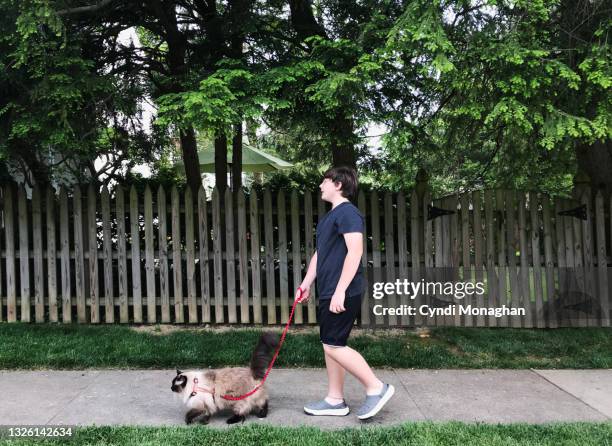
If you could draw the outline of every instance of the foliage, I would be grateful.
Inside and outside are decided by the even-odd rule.
[[[389,153],[389,163],[379,170],[381,179],[400,175],[407,158],[431,171],[433,177],[450,179],[449,190],[487,185],[514,188],[531,188],[556,193],[568,188],[575,169],[574,147],[580,143],[591,144],[598,140],[609,140],[612,131],[609,86],[609,47],[607,39],[611,23],[608,16],[598,10],[599,2],[589,12],[584,39],[565,44],[563,22],[569,14],[577,13],[580,5],[551,0],[538,2],[492,1],[478,4],[462,1],[447,2],[443,8],[439,2],[413,1],[389,34],[386,46],[377,56],[394,67],[381,77],[385,89],[393,92],[390,96],[398,98],[393,107],[384,107],[381,117],[390,129],[383,142]]]
[[[429,0],[340,2],[328,0],[292,2],[313,14],[300,15],[280,1],[246,2],[247,10],[238,20],[235,6],[220,1],[211,18],[198,9],[201,5],[165,1],[166,9],[147,8],[137,1],[116,2],[96,12],[67,14],[66,9],[83,6],[81,1],[1,0],[0,75],[0,155],[5,166],[21,167],[40,182],[60,176],[64,181],[106,175],[119,180],[137,163],[155,164],[173,150],[177,135],[195,129],[201,139],[224,133],[230,138],[236,122],[250,122],[250,143],[276,152],[299,166],[295,177],[314,177],[340,153],[356,153],[363,184],[395,190],[412,186],[418,167],[429,170],[433,190],[440,193],[482,187],[534,189],[554,193],[568,191],[576,169],[578,148],[610,141],[612,108],[609,34],[612,20],[603,0],[489,0],[478,2],[463,0]],[[153,101],[158,114],[150,136],[141,127],[142,100]],[[386,130],[378,147],[369,147],[368,129],[373,123]],[[120,31],[135,28],[141,47],[116,41]],[[271,184],[294,180],[282,172],[271,177]],[[108,169],[97,170],[93,160],[106,158]],[[236,53],[237,40],[242,50]]]

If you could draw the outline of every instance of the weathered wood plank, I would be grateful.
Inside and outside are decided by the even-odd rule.
[[[421,205],[419,201],[419,196],[416,190],[413,189],[410,200],[410,213],[411,223],[410,227],[411,249],[411,280],[415,283],[420,281],[423,277],[423,271],[421,263],[424,234],[423,231],[423,224],[420,217],[420,213]],[[408,305],[417,309],[417,314],[409,317],[409,321],[410,325],[415,327],[422,324],[422,316],[418,315],[418,310],[422,302],[422,293],[416,296],[411,295],[408,300]]]
[[[567,273],[567,269],[568,265],[566,256],[568,252],[566,244],[565,233],[565,225],[566,227],[565,217],[558,215],[559,212],[565,210],[561,200],[558,197],[555,201],[554,217],[555,215],[555,236],[556,234],[555,246],[557,246],[557,251],[558,267],[557,271],[558,277],[558,288],[559,292],[565,287],[569,276]],[[560,314],[556,311],[551,311],[550,315],[554,322],[553,323],[558,326],[562,326],[566,325],[566,321],[560,321]],[[560,304],[561,296],[555,298],[555,304]],[[552,305],[551,309],[557,308],[557,305]]]
[[[33,234],[33,248],[34,288],[35,322],[40,323],[44,322],[44,314],[45,310],[44,301],[44,283],[43,252],[42,227],[41,200],[41,192],[38,185],[34,185],[32,192],[32,212]],[[2,310],[0,303],[0,311]],[[0,321],[2,317],[0,314]]]
[[[484,195],[485,224],[486,232],[486,266],[487,288],[487,306],[492,307],[497,306],[500,301],[499,294],[498,281],[496,269],[496,249],[495,236],[494,201],[495,195],[492,190],[485,190]],[[486,326],[493,327],[497,326],[496,318],[490,316],[485,319]]]
[[[49,322],[58,322],[59,318],[58,314],[57,289],[57,257],[56,248],[55,197],[53,188],[49,187],[46,191],[46,216],[47,238],[47,271],[48,283],[49,305]],[[9,253],[7,244],[7,274],[8,272],[8,263]],[[12,225],[12,217],[5,220]],[[13,265],[13,278],[14,276],[14,263]],[[7,286],[10,284],[7,279]]]
[[[287,243],[286,212],[286,201],[284,191],[280,190],[277,195],[278,237],[279,265],[279,285],[281,309],[281,323],[286,323],[289,317],[289,305],[293,304],[294,293],[289,293],[288,278]]]
[[[61,257],[61,278],[62,300],[62,322],[67,323],[72,322],[72,314],[70,276],[69,228],[68,201],[66,189],[62,187],[59,194],[60,200],[60,235]]]
[[[205,323],[211,322],[210,293],[210,286],[209,282],[210,278],[209,269],[210,264],[209,257],[209,240],[210,230],[208,218],[208,210],[206,193],[203,186],[200,186],[198,193],[198,226],[199,248],[199,261],[200,273],[202,322]]]
[[[96,324],[100,322],[100,301],[98,267],[98,251],[97,228],[97,191],[91,182],[88,186],[87,199],[89,230],[89,254],[88,263],[90,287],[89,285],[90,308],[90,319],[91,323]]]
[[[247,225],[246,218],[246,204],[244,191],[241,189],[237,191],[237,211],[238,233],[238,261],[240,288],[240,323],[250,323],[248,265]]]
[[[542,328],[546,327],[546,323],[543,312],[544,308],[543,280],[542,275],[542,261],[540,233],[540,227],[542,226],[540,222],[539,212],[540,200],[536,192],[530,192],[529,202],[531,221],[531,240],[532,260],[535,292],[534,294],[535,300],[531,301],[531,293],[528,294],[529,299],[525,302],[525,306],[530,305],[527,309],[527,322],[531,323],[524,326],[528,328],[535,326]]]
[[[74,227],[75,277],[75,284],[77,311],[77,319],[79,323],[87,323],[86,306],[85,283],[85,274],[84,251],[85,249],[83,235],[84,230],[83,222],[82,195],[80,186],[76,185],[73,192],[73,217]]]
[[[166,193],[161,184],[157,191],[158,225],[158,242],[160,273],[160,283],[161,319],[162,323],[168,323],[172,321],[171,314],[170,289],[169,264],[168,241],[168,219]],[[153,282],[153,290],[155,290],[155,282]],[[153,251],[151,255],[153,258]]]
[[[604,198],[601,190],[598,190],[595,199],[596,236],[597,242],[596,254],[597,258],[597,277],[598,275],[597,288],[598,292],[597,294],[601,310],[601,315],[600,326],[606,327],[610,327],[610,319],[609,315],[610,309],[609,301],[610,292],[609,287],[606,248],[605,214],[604,205]]]
[[[127,272],[126,226],[125,221],[125,194],[122,186],[117,186],[115,190],[115,203],[117,227],[117,252],[118,256],[117,263],[117,274],[119,298],[120,323],[129,323],[128,293]]]
[[[499,298],[498,305],[508,305],[507,288],[507,276],[508,270],[506,260],[506,235],[507,217],[504,218],[504,190],[496,190],[496,209],[498,212],[498,250],[498,265],[499,271],[498,276],[499,290],[498,294]],[[503,317],[501,318],[496,318],[499,326],[508,327],[507,318]]]
[[[215,309],[215,323],[224,323],[223,283],[222,262],[222,236],[221,238],[222,229],[221,225],[220,192],[215,185],[212,194],[212,239],[213,245],[214,279],[215,301],[214,307]]]
[[[194,203],[191,188],[187,186],[184,193],[185,207],[185,228],[186,232],[185,236],[186,266],[186,273],[188,308],[188,315],[189,323],[198,323],[198,311],[196,293],[195,245],[194,224]]]
[[[434,266],[433,249],[433,221],[428,219],[428,208],[432,203],[430,191],[426,190],[423,196],[423,201],[422,205],[423,209],[423,224],[425,236],[424,239],[424,254],[425,274],[422,275],[426,282],[433,280],[437,277],[431,272]],[[417,310],[417,321],[419,321],[421,326],[430,326],[435,325],[435,320],[427,316],[421,315]],[[421,296],[421,305],[430,305],[434,296],[429,294],[425,294]]]
[[[152,192],[148,183],[145,187],[144,199],[145,233],[145,271],[146,279],[147,301],[147,323],[154,323],[157,321],[156,302],[155,276],[154,257],[154,244],[153,221],[153,213]],[[162,309],[163,312],[163,304]]]
[[[460,218],[460,213],[458,209],[458,199],[457,195],[451,195],[446,200],[446,207],[455,212],[447,217],[448,225],[449,242],[445,248],[446,254],[445,277],[445,281],[449,281],[454,282],[459,280],[458,274],[460,262],[460,230],[459,226]],[[445,316],[446,324],[453,326],[465,326],[466,322],[466,315],[461,315],[459,311],[456,311],[454,316]],[[452,306],[458,303],[453,294],[447,298]]]
[[[6,263],[7,302],[7,322],[17,322],[17,306],[15,250],[14,208],[13,210],[14,198],[14,183],[8,183],[4,188],[4,209],[5,231]]]
[[[254,323],[262,323],[261,286],[261,268],[260,253],[261,253],[259,221],[258,197],[256,192],[252,190],[249,200],[249,217],[251,244],[251,263],[253,306],[253,319]]]
[[[26,197],[26,193],[23,185],[18,186],[18,222],[20,266],[20,288],[21,316],[20,320],[23,322],[30,322],[31,318],[30,309],[30,285],[29,262],[29,254],[28,213]]]
[[[292,256],[293,274],[294,292],[297,292],[297,287],[301,284],[303,275],[302,270],[302,259],[301,246],[299,201],[296,189],[291,191],[291,234]],[[303,306],[300,304],[295,307],[294,320],[296,324],[303,324]]]
[[[180,197],[178,192],[178,188],[174,185],[171,190],[171,216],[172,248],[173,290],[174,288],[174,317],[176,323],[183,323],[185,319],[184,316],[184,308],[183,289],[182,276],[181,241],[180,210]]]
[[[305,249],[306,258],[308,262],[314,254],[315,250],[314,244],[313,223],[313,208],[312,195],[310,191],[305,191],[304,200]],[[316,307],[315,300],[316,292],[315,287],[311,287],[311,297],[307,303],[308,313],[308,323],[316,323]]]
[[[506,231],[507,243],[508,266],[510,289],[510,300],[509,304],[513,307],[520,307],[521,295],[521,289],[519,285],[517,266],[517,250],[518,250],[516,234],[517,227],[516,222],[516,213],[515,209],[516,203],[516,193],[513,189],[506,191],[506,200],[507,222]],[[507,321],[507,326],[514,327],[520,327],[520,318],[512,317],[506,317]]]
[[[130,189],[129,201],[130,209],[130,237],[131,259],[132,276],[133,318],[135,323],[143,323],[142,302],[141,267],[140,246],[140,231],[138,195],[136,188],[132,185]]]
[[[371,223],[372,231],[371,235],[372,239],[373,283],[382,282],[382,258],[380,242],[380,228],[379,199],[377,191],[372,191],[370,195],[370,203]],[[384,324],[385,320],[384,316],[378,314],[374,316],[374,325],[380,326]],[[385,297],[377,302],[386,307],[388,302]]]
[[[387,191],[384,195],[384,238],[385,260],[385,282],[395,282],[396,277],[395,258],[394,226],[395,218],[393,207],[393,198],[391,193]],[[397,308],[397,294],[393,293],[388,295],[387,296],[387,305],[392,308]],[[397,316],[393,315],[389,315],[387,318],[387,324],[390,326],[397,326]]]
[[[546,306],[550,309],[553,303],[555,286],[554,282],[555,260],[553,250],[553,242],[554,228],[552,224],[550,198],[547,196],[542,196],[543,229],[544,243],[544,250],[546,270]],[[556,318],[552,317],[551,312],[544,312],[546,327],[550,327],[553,328],[557,326],[556,322]]]
[[[409,231],[408,223],[406,215],[406,198],[404,193],[400,191],[397,196],[397,216],[398,238],[398,278],[403,279],[409,279],[408,268],[408,258],[407,235]],[[411,306],[412,302],[408,295],[403,294],[400,300],[399,304]],[[402,315],[400,319],[401,326],[410,326],[410,319],[408,315]]]
[[[574,250],[573,221],[572,223],[573,217],[565,216],[558,216],[563,224],[565,245],[564,243],[565,251],[565,263],[568,268],[572,268],[576,265],[574,255]],[[567,205],[565,206],[561,205],[563,211],[570,209]]]
[[[225,188],[225,224],[226,244],[225,248],[226,262],[227,284],[228,320],[229,323],[237,323],[236,293],[235,260],[234,225],[233,200],[233,194],[230,188]]]
[[[573,240],[574,270],[576,273],[577,291],[581,293],[586,293],[586,280],[584,266],[584,250],[582,228],[581,220],[574,217],[569,217],[571,221]],[[587,317],[580,312],[574,312],[577,326],[584,327],[588,326]]]
[[[463,193],[460,198],[461,216],[461,271],[460,280],[467,283],[473,281],[473,271],[471,250],[470,237],[470,214],[469,210],[470,202],[470,198],[469,193]],[[476,324],[475,317],[468,315],[463,315],[463,320],[459,319],[460,325],[470,327]],[[453,303],[459,305],[470,304],[474,304],[473,300],[473,296],[467,294],[464,298]],[[459,262],[455,265],[458,269]]]
[[[264,205],[264,226],[265,248],[266,287],[266,296],[267,320],[268,324],[276,324],[276,306],[275,301],[276,294],[274,266],[274,249],[273,228],[274,224],[272,218],[272,203],[270,190],[266,188],[263,195]]]
[[[586,207],[586,212],[587,220],[580,220],[582,236],[582,245],[584,276],[585,283],[584,290],[588,298],[597,300],[597,282],[594,271],[593,253],[594,249],[593,242],[594,244],[591,198],[591,188],[585,187],[580,199],[580,204]],[[590,313],[588,313],[582,318],[586,326],[599,326],[601,321],[597,317],[594,308]]]
[[[532,327],[533,323],[531,319],[531,300],[530,277],[530,270],[529,266],[530,262],[527,235],[527,215],[525,193],[519,191],[518,212],[518,220],[519,248],[520,252],[519,259],[520,264],[517,274],[520,293],[520,298],[517,303],[512,304],[524,308],[526,313],[524,317],[510,317],[512,327],[522,327],[520,326]],[[532,244],[534,234],[533,225],[531,228]],[[529,197],[530,207],[532,206],[532,193]],[[539,238],[539,230],[535,230]]]
[[[361,261],[361,265],[363,269],[364,279],[369,279],[365,276],[368,274],[368,259],[370,256],[368,252],[368,226],[366,197],[364,192],[361,189],[358,193],[358,208],[364,216],[363,250],[363,253]],[[361,306],[361,322],[362,326],[368,326],[370,323],[370,292],[371,286],[366,287]]]
[[[103,227],[103,261],[104,269],[105,307],[105,323],[114,323],[114,295],[113,290],[112,247],[111,223],[110,198],[108,188],[103,186],[101,196],[101,203]]]
[[[447,258],[446,254],[450,251],[445,249],[445,244],[449,247],[450,231],[448,221],[448,216],[441,216],[432,220],[434,232],[434,258],[435,272],[434,276],[436,282],[442,282],[445,280],[444,271],[445,262]],[[437,326],[449,326],[445,316],[436,315],[430,319],[432,323]],[[446,202],[442,199],[434,200],[434,206],[446,209]],[[436,292],[433,296],[437,302],[441,302],[445,300],[444,296],[440,293]]]
[[[478,282],[483,283],[484,279],[483,250],[483,231],[481,206],[482,198],[481,191],[474,191],[472,194],[473,218],[474,250],[474,273],[475,281]],[[476,293],[476,307],[485,307],[484,294]],[[483,327],[486,325],[484,316],[478,315],[474,324],[478,327]]]

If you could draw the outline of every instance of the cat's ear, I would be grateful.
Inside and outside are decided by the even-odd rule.
[[[182,373],[178,368],[176,369],[177,375],[183,374]]]

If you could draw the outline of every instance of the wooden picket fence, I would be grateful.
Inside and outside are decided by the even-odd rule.
[[[189,189],[153,190],[147,185],[143,194],[132,188],[99,189],[93,185],[58,190],[33,188],[30,198],[22,186],[10,183],[1,187],[0,264],[0,320],[25,322],[277,324],[287,322],[295,290],[316,247],[316,223],[329,208],[316,191],[288,190],[263,194],[213,190],[208,198],[202,188],[194,194]],[[365,326],[506,326],[519,327],[610,326],[612,283],[610,234],[612,230],[611,198],[586,189],[575,199],[555,199],[531,192],[485,190],[432,199],[426,188],[397,193],[359,192],[355,203],[366,217],[362,265],[370,281],[409,278],[415,281],[450,268],[452,280],[481,280],[487,283],[488,293],[473,300],[479,306],[524,306],[528,315],[522,318],[462,315],[427,317],[421,315],[377,316],[372,313],[373,299],[370,287],[366,291],[358,323]],[[583,298],[564,309],[560,283],[577,270]],[[391,295],[385,303],[389,308],[403,304],[425,305],[440,302],[436,296],[419,296],[411,302],[406,296]],[[315,298],[297,307],[295,324],[316,323]],[[563,319],[563,312],[573,312],[576,318]]]

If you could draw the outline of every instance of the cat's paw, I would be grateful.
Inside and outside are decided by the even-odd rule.
[[[210,415],[206,414],[208,415],[204,415],[200,421],[200,423],[205,425],[208,424],[209,424],[210,419]]]
[[[185,418],[185,423],[189,425],[190,424],[192,424],[195,419],[196,418],[201,415],[202,415],[203,412],[196,409],[192,409],[186,413]]]
[[[268,410],[268,404],[266,401],[265,405],[256,412],[256,416],[259,418],[264,418],[267,416]]]
[[[226,420],[227,424],[234,424],[238,422],[244,422],[245,418],[245,416],[243,415],[234,415],[228,419]]]

